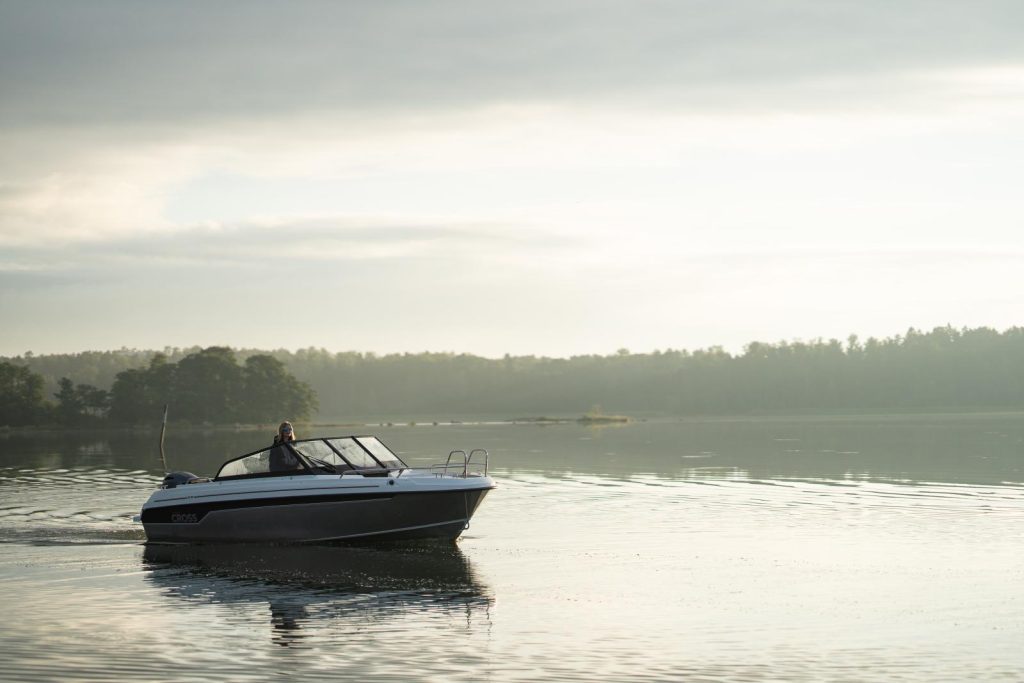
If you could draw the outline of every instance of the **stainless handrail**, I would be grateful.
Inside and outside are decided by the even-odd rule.
[[[465,473],[467,476],[470,465],[474,464],[473,458],[476,453],[483,453],[483,467],[484,465],[483,476],[487,476],[489,464],[489,454],[486,449],[479,448],[471,450],[466,463]]]
[[[462,454],[462,466],[463,472],[465,472],[468,459],[468,454],[463,450],[457,449],[450,452],[446,461],[444,464],[436,464],[431,466],[431,471],[434,472],[436,476],[444,476],[448,475],[448,470],[453,466],[450,460],[457,454]],[[454,466],[459,466],[458,462]],[[442,470],[439,472],[434,470]]]
[[[479,476],[481,472],[471,472],[470,466],[483,464],[483,476],[487,476],[489,465],[489,455],[486,449],[477,448],[471,451],[467,454],[465,450],[457,449],[450,452],[445,463],[433,464],[429,469],[437,476],[458,476],[464,478],[470,476]],[[482,462],[473,459],[477,453],[483,453],[483,458]],[[452,460],[457,454],[462,454],[461,463],[457,461],[453,463]],[[454,468],[457,470],[461,467],[461,473],[452,474],[450,470]]]

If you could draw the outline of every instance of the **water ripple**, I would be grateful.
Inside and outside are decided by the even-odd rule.
[[[877,476],[858,455],[829,477],[772,476],[754,460],[729,460],[727,445],[708,441],[681,448],[674,440],[661,456],[665,468],[623,473],[631,463],[625,443],[601,443],[597,437],[585,446],[607,455],[613,474],[592,472],[583,464],[542,472],[543,458],[495,472],[499,483],[458,545],[434,555],[331,547],[149,547],[131,518],[159,481],[146,471],[105,464],[103,468],[0,468],[0,602],[17,624],[0,631],[5,667],[0,677],[15,680],[85,680],[252,681],[283,677],[307,680],[629,680],[662,681],[831,680],[838,681],[1019,680],[1024,664],[1018,645],[1022,604],[1020,550],[1024,534],[1024,487],[1015,480],[986,485]],[[790,458],[836,457],[847,445],[806,440],[796,445],[807,450]],[[537,451],[560,453],[554,442]],[[1008,468],[992,480],[1014,478]]]
[[[159,478],[140,470],[78,469],[57,468],[32,470],[5,468],[0,473],[0,488],[3,492],[4,504],[0,509],[0,542],[35,542],[48,544],[60,541],[71,543],[137,540],[144,538],[141,528],[131,522],[152,490],[159,484]]]

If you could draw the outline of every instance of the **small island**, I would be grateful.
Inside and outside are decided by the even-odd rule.
[[[633,418],[625,415],[611,415],[603,413],[599,408],[596,408],[577,418],[559,418],[546,416],[516,417],[508,421],[514,424],[527,424],[542,425],[569,424],[573,423],[585,425],[620,424],[632,423]]]
[[[609,415],[598,412],[589,412],[576,420],[577,423],[587,425],[618,424],[625,424],[631,422],[633,418],[623,415]]]

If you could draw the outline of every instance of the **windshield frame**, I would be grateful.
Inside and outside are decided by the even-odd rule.
[[[326,473],[335,475],[335,472],[328,472],[294,447],[295,444],[320,441],[326,444],[348,468],[336,474],[346,473],[403,471],[410,468],[399,456],[378,437],[371,435],[342,435],[301,439],[280,444],[288,447],[290,453],[294,455],[302,466],[302,470],[293,470],[251,473],[237,475],[221,476],[223,469],[232,463],[269,450],[275,446],[264,447],[228,460],[221,465],[213,479],[217,481],[224,481],[241,479],[309,475]],[[363,450],[376,467],[368,467],[356,466],[348,459],[330,442],[335,439],[350,439]],[[359,440],[373,438],[385,448],[401,466],[398,467],[387,467]]]

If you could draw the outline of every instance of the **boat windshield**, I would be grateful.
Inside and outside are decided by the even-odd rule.
[[[405,467],[405,464],[381,442],[376,437],[358,437],[359,443],[370,452],[375,459],[380,462],[382,466],[391,469]]]
[[[246,477],[284,476],[355,470],[371,470],[376,471],[407,468],[406,464],[375,437],[351,437],[301,440],[271,447],[228,461],[221,467],[215,479]]]
[[[277,445],[240,458],[229,461],[222,466],[215,478],[219,479],[232,477],[289,475],[300,474],[309,470],[301,458],[287,445]]]
[[[337,472],[354,469],[346,462],[323,440],[313,440],[311,441],[303,441],[294,443],[294,448],[315,463],[318,461],[332,465]]]
[[[336,449],[338,453],[356,469],[378,469],[382,467],[380,463],[373,459],[369,452],[360,446],[353,437],[344,437],[340,438],[332,438],[327,440],[330,445]]]
[[[361,436],[357,437],[335,437],[327,440],[334,449],[356,469],[364,468],[401,469],[409,467],[401,459],[386,446],[376,438],[371,436]]]

